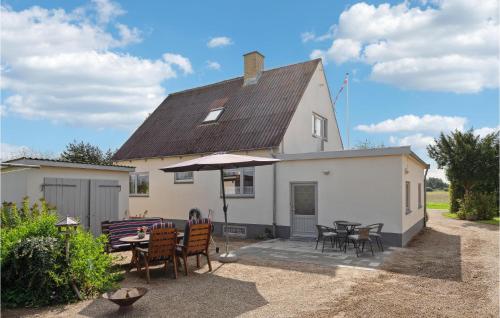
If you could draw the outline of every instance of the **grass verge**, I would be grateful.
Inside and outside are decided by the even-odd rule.
[[[447,202],[427,202],[427,208],[430,209],[434,209],[449,210],[449,203]]]

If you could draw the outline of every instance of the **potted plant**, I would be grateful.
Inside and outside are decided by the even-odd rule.
[[[146,226],[141,226],[143,227],[138,227],[137,230],[137,235],[139,239],[141,239],[145,237],[148,227]]]

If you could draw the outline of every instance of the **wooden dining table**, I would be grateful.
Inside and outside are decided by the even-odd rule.
[[[139,238],[137,235],[124,237],[119,239],[121,242],[131,244],[132,250],[132,256],[130,264],[130,269],[136,267],[139,261],[138,256],[138,254],[135,247],[139,247],[142,243],[148,243],[150,238],[150,234],[146,234],[143,238]],[[178,242],[184,238],[184,232],[178,232],[177,235],[177,242]]]

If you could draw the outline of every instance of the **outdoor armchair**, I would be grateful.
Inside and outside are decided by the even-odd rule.
[[[200,255],[204,255],[206,257],[210,272],[212,268],[209,256],[209,250],[208,250],[210,241],[212,225],[209,218],[204,219],[196,219],[188,220],[185,227],[183,243],[177,245],[176,251],[177,255],[183,259],[185,275],[188,276],[187,263],[187,258],[190,256],[196,256],[197,263],[197,267],[200,268]]]
[[[369,244],[372,255],[374,255],[374,254],[370,237],[370,228],[366,227],[361,227],[357,228],[357,233],[355,234],[348,235],[348,240],[352,242],[353,242],[356,252],[356,256],[360,257],[359,256],[359,253],[364,251],[365,243]],[[360,247],[361,245],[361,249],[360,251]]]
[[[318,234],[316,242],[316,246],[315,249],[317,249],[319,241],[322,240],[323,243],[322,248],[322,253],[324,252],[325,240],[329,239],[331,241],[332,247],[333,249],[334,245],[334,242],[337,243],[337,234],[333,228],[321,225],[316,225]]]
[[[379,249],[379,250],[384,251],[382,237],[382,229],[384,224],[382,223],[377,223],[369,225],[366,227],[370,228],[370,234],[369,232],[370,237],[374,238],[376,242]]]
[[[174,278],[177,278],[177,263],[175,250],[177,241],[177,231],[174,224],[171,221],[166,223],[157,223],[152,226],[150,234],[149,244],[147,248],[137,247],[136,252],[138,253],[139,259],[137,263],[137,269],[139,273],[142,268],[142,263],[144,263],[148,284],[150,281],[149,266],[156,263],[165,263],[165,271],[167,268],[168,261],[171,260],[173,264],[174,272]]]

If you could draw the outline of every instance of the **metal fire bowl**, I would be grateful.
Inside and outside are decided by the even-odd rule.
[[[121,288],[114,291],[108,292],[103,294],[102,297],[111,301],[121,307],[126,307],[130,306],[138,300],[148,292],[148,289],[141,287],[136,287],[132,288]]]

